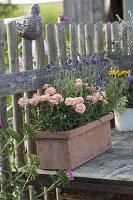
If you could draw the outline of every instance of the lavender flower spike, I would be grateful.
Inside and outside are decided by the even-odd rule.
[[[128,77],[129,81],[133,81],[133,75],[131,75]]]
[[[72,169],[68,169],[67,172],[68,177],[70,181],[73,181],[74,179],[74,177]]]

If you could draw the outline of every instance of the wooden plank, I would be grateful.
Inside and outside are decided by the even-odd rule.
[[[76,14],[75,12],[76,15],[75,20],[77,23],[78,24],[83,23],[83,17],[84,13],[82,12],[83,10],[83,6],[84,4],[83,0],[75,0],[76,5],[75,3]],[[68,5],[71,6],[71,4]]]
[[[45,83],[49,82],[53,82],[55,74],[60,72],[58,71],[63,69],[58,66],[55,67],[52,67],[51,71],[49,71],[46,67],[39,69],[29,70],[27,71],[17,72],[10,74],[6,74],[0,75],[0,96],[2,96],[2,97],[14,94],[22,93],[28,91],[32,91],[42,87]],[[119,59],[121,69],[129,69],[133,67],[133,56],[131,55],[127,56],[123,56],[123,57]],[[65,69],[64,70],[65,72]]]
[[[111,28],[112,42],[114,43],[113,47],[113,51],[116,50],[114,51],[120,50],[121,47],[120,42],[121,37],[120,34],[120,27],[119,22],[116,21],[111,24]]]
[[[86,24],[82,23],[78,25],[78,40],[79,52],[81,56],[85,56],[86,55],[85,40],[85,25]]]
[[[31,40],[23,39],[22,40],[22,55],[24,60],[23,65],[23,66],[25,70],[29,70],[33,69],[33,65],[32,48],[32,42]],[[35,141],[34,141],[30,138],[28,138],[26,148],[27,146],[27,153],[30,154],[36,154],[36,148]],[[25,115],[25,122],[28,124],[32,123],[32,115],[30,110],[27,110],[26,114]],[[34,187],[31,185],[29,185],[29,194],[30,200],[33,200],[34,198]],[[33,92],[28,92],[24,94],[26,95],[25,96],[29,98],[31,98],[33,94]],[[30,157],[28,155],[28,161],[30,164],[31,160]]]
[[[122,37],[121,46],[123,54],[124,55],[128,55],[128,33],[126,28],[123,29],[123,27],[121,27]]]
[[[94,51],[94,43],[93,45],[94,39],[94,26],[92,22],[88,22],[85,26],[85,39],[86,53],[87,55],[91,53],[92,55]]]
[[[52,22],[51,22],[47,24],[46,27],[46,37],[48,48],[48,63],[52,63],[53,65],[57,65],[58,61],[57,56],[57,46],[56,39],[55,24]]]
[[[27,70],[32,70],[33,68],[32,50],[32,41],[24,39],[22,39],[22,49],[24,61],[24,69]],[[27,149],[28,153],[36,153],[35,146],[35,145],[31,139],[29,139],[28,142]],[[29,109],[26,113],[25,117],[25,121],[27,124],[31,123],[32,117],[30,112]],[[31,98],[33,94],[33,92],[27,92],[26,95],[29,98]],[[26,77],[29,78],[31,77]]]
[[[103,29],[103,25],[102,21],[99,22],[94,25],[94,31],[95,45],[95,52],[102,55],[102,54],[104,50],[104,40]]]
[[[75,62],[77,59],[77,52],[78,54],[77,45],[77,27],[76,23],[71,23],[73,24],[69,24],[69,28],[70,42],[70,56],[72,60],[72,62]]]
[[[66,48],[65,39],[64,28],[62,23],[58,23],[55,25],[56,29],[56,35],[57,45],[58,55],[59,63],[60,65],[64,65],[66,61]]]
[[[1,163],[0,164],[0,172],[1,180],[5,181],[5,177],[8,180],[10,176],[10,174],[6,172],[10,172],[10,169],[9,160],[7,147],[1,155],[0,154],[0,159],[4,161]],[[4,74],[5,72],[5,64],[4,59],[5,61],[4,54],[4,22],[2,21],[0,21],[0,74]],[[0,123],[2,123],[3,124],[6,129],[7,127],[7,110],[6,97],[1,98],[0,96]],[[0,153],[3,148],[5,143],[6,143],[8,138],[7,139],[6,131],[5,134],[2,139],[3,139],[3,143],[0,143]],[[11,188],[9,186],[6,190],[5,188],[5,193],[7,192],[11,192]],[[3,187],[2,184],[1,186]],[[4,178],[3,176],[4,174]]]
[[[82,182],[83,183],[76,181],[78,182],[72,182],[69,186],[68,184],[67,189],[79,190],[92,191],[111,193],[122,194],[126,194],[133,195],[133,187],[118,186],[114,186],[105,184],[101,184]]]
[[[7,41],[8,45],[9,59],[9,64],[11,72],[14,72],[19,71],[19,68],[17,68],[19,65],[18,56],[16,39],[16,24],[14,21],[7,24]],[[15,131],[19,134],[23,134],[21,133],[23,121],[22,113],[22,110],[18,103],[19,98],[21,98],[21,94],[17,94],[12,96],[13,106],[13,125],[14,131]],[[20,143],[22,144],[17,147],[19,148],[15,148],[15,158],[16,165],[18,168],[23,166],[24,164],[24,143]],[[15,142],[15,147],[18,145],[16,141]]]
[[[36,64],[37,68],[40,68],[44,66],[45,56],[44,45],[44,41],[43,34],[40,34],[42,35],[38,37],[37,40],[34,41],[35,47],[35,54]]]
[[[109,22],[105,24],[105,35],[106,47],[106,51],[109,56],[112,51],[112,46],[111,33],[111,23]]]

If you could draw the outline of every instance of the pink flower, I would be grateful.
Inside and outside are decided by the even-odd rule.
[[[86,85],[86,89],[90,91],[95,91],[97,89],[93,86],[89,86],[91,85],[87,86]]]
[[[0,129],[4,129],[4,126],[1,122],[0,125]]]
[[[69,97],[65,99],[65,103],[68,107],[69,105],[74,106],[76,103],[76,98]]]
[[[45,95],[46,94],[52,95],[56,93],[56,89],[52,87],[48,87],[45,91]]]
[[[58,23],[64,22],[68,20],[70,18],[68,16],[62,15],[59,13],[58,16]]]
[[[36,106],[39,102],[39,100],[38,96],[34,96],[33,98],[29,99],[29,104]]]
[[[32,97],[37,96],[41,96],[37,93],[34,93]]]
[[[75,109],[75,110],[77,113],[81,113],[81,114],[85,112],[86,108],[86,106],[84,104],[80,103],[81,104],[76,104]]]
[[[82,79],[78,78],[79,79],[75,79],[75,82],[81,82],[82,84]]]
[[[18,100],[18,104],[22,107],[27,107],[29,102],[29,99],[27,97],[23,97]]]
[[[51,105],[57,105],[58,103],[59,102],[53,99],[50,99],[49,102]]]
[[[62,95],[58,94],[54,94],[52,97],[51,95],[51,99],[56,100],[58,102],[64,101],[63,100],[63,99]]]
[[[87,95],[86,99],[89,100],[93,101],[93,96],[91,95]]]
[[[78,78],[80,79],[76,79],[75,81],[75,85],[74,83],[76,89],[81,89],[81,88],[83,84],[82,79]]]
[[[39,98],[40,103],[41,102],[48,101],[50,100],[50,95],[48,94],[44,94],[46,95],[41,95]]]
[[[78,102],[78,104],[82,103],[83,104],[84,103],[84,99],[81,97],[77,97],[76,100],[76,105]]]
[[[67,171],[67,175],[70,181],[73,181],[74,179],[74,177],[72,169],[68,169]]]
[[[103,95],[102,95],[98,92],[94,93],[93,95],[97,100],[101,100],[102,102],[103,98]]]
[[[82,82],[76,82],[74,85],[76,89],[81,89],[82,85]]]

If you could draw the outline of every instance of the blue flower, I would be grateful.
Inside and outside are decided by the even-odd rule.
[[[45,67],[47,68],[47,72],[51,71],[52,69],[52,64],[50,63]]]
[[[133,81],[133,75],[130,75],[128,78],[129,81]]]
[[[102,80],[101,79],[101,77],[99,76],[95,79],[98,81]]]

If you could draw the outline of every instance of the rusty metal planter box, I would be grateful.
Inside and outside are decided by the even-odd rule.
[[[41,131],[37,132],[36,140],[37,150],[37,154],[40,160],[40,169],[47,169],[51,170],[60,169],[69,169],[69,168],[73,169],[81,165],[99,155],[111,148],[112,144],[111,135],[110,125],[110,121],[113,117],[113,113],[109,113],[109,114],[102,117],[101,117],[100,121],[98,120],[89,123],[85,125],[78,128],[73,129],[69,131],[57,132],[46,132]]]

